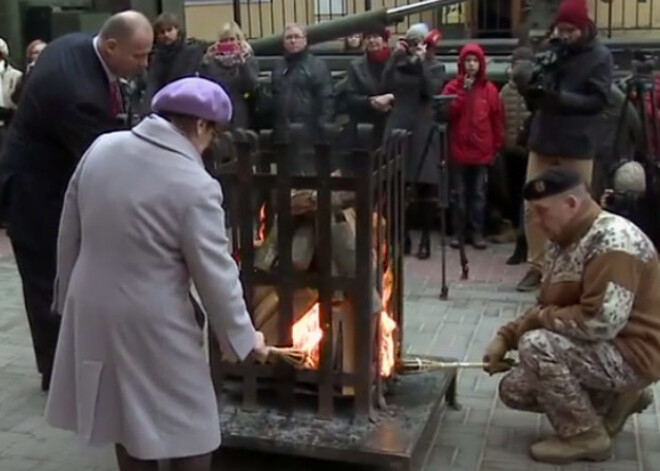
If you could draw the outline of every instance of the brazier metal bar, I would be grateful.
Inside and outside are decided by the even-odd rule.
[[[373,306],[371,293],[373,288],[372,255],[372,235],[373,221],[371,215],[373,204],[374,181],[371,175],[374,167],[374,156],[372,152],[358,149],[354,154],[357,166],[356,197],[356,211],[358,215],[356,223],[356,283],[353,291],[355,324],[355,351],[360,353],[355,360],[358,377],[358,381],[355,386],[355,413],[358,418],[367,419],[373,411],[372,381],[373,375],[373,350],[371,341],[367,341],[368,348],[364,348],[366,339],[373,339]]]
[[[239,218],[237,222],[239,227],[241,267],[241,274],[248,307],[252,313],[251,299],[253,299],[254,247],[254,228],[252,222],[247,218]],[[237,130],[235,134],[238,166],[238,180],[241,186],[253,186],[252,160],[249,131]],[[243,407],[247,410],[255,411],[257,407],[257,379],[252,365],[247,365],[243,381],[244,388],[243,401]],[[238,203],[240,213],[253,213],[253,202],[252,195],[248,197],[240,197]]]
[[[292,255],[293,221],[291,210],[291,153],[293,149],[290,135],[287,144],[274,143],[274,153],[280,157],[277,163],[277,172],[278,248],[278,259],[276,271],[279,278],[278,283],[279,306],[278,319],[278,332],[280,345],[291,345],[292,341],[291,327],[293,323],[293,285],[292,281],[293,269]],[[279,375],[279,385],[278,385],[280,405],[284,411],[293,411],[294,403],[294,390],[293,385],[295,374],[292,367],[280,362],[276,365]],[[291,133],[299,132],[299,128],[294,128]]]
[[[317,225],[316,240],[317,270],[319,278],[320,324],[323,330],[323,336],[320,347],[320,375],[321,381],[319,387],[319,415],[324,418],[332,418],[334,405],[333,391],[334,387],[333,374],[333,332],[332,297],[333,291],[332,268],[332,238],[331,220],[333,216],[331,205],[331,192],[329,183],[331,179],[331,147],[329,142],[338,133],[333,129],[329,127],[324,130],[324,141],[315,146],[316,170],[318,177],[316,224]]]

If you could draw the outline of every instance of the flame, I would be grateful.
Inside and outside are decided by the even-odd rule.
[[[264,202],[261,207],[259,213],[259,224],[257,232],[257,237],[256,242],[263,242],[266,237],[266,207]]]
[[[323,336],[323,331],[320,324],[320,306],[318,302],[292,326],[293,348],[302,351],[307,355],[303,367],[311,369],[317,368],[319,364],[319,346]],[[382,378],[391,376],[395,365],[394,332],[398,326],[388,312],[388,305],[392,295],[393,285],[393,273],[390,265],[383,276],[383,307],[379,316],[379,331],[380,335],[379,344],[380,372]]]
[[[323,336],[323,331],[320,324],[320,305],[317,303],[308,311],[293,325],[292,332],[293,348],[301,351],[306,354],[306,358],[304,368],[316,368],[319,364],[319,346]]]

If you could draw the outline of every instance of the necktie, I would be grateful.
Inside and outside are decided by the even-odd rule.
[[[110,110],[113,117],[118,115],[122,113],[123,109],[118,81],[115,80],[110,83],[110,90],[109,88],[110,96]]]

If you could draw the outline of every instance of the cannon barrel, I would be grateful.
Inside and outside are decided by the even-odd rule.
[[[461,3],[465,0],[424,0],[412,4],[352,14],[328,21],[310,25],[307,31],[308,44],[311,45],[334,40],[354,34],[363,32],[368,29],[375,27],[385,27],[402,21],[408,16],[433,9]],[[279,34],[249,41],[256,55],[278,55],[282,53],[283,45],[283,34]]]

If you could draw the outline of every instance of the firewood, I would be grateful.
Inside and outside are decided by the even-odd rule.
[[[334,343],[333,350],[339,358],[338,366],[343,373],[354,373],[356,356],[355,351],[355,314],[351,304],[347,299],[333,310],[333,337]],[[342,395],[355,395],[355,390],[354,386],[346,385],[342,385]]]
[[[273,288],[265,297],[254,310],[253,318],[255,327],[258,329],[262,329],[263,325],[268,319],[274,315],[277,310],[279,302],[279,297],[277,291]]]
[[[296,228],[292,242],[292,261],[294,269],[301,271],[305,271],[309,269],[315,250],[315,233],[313,225],[310,223],[304,223]]]
[[[269,293],[275,290],[275,286],[265,285],[258,285],[253,288],[252,306],[255,308],[264,300]]]
[[[254,266],[258,269],[267,272],[271,270],[277,258],[277,249],[278,237],[277,224],[273,224],[264,241],[255,251],[255,257]]]

